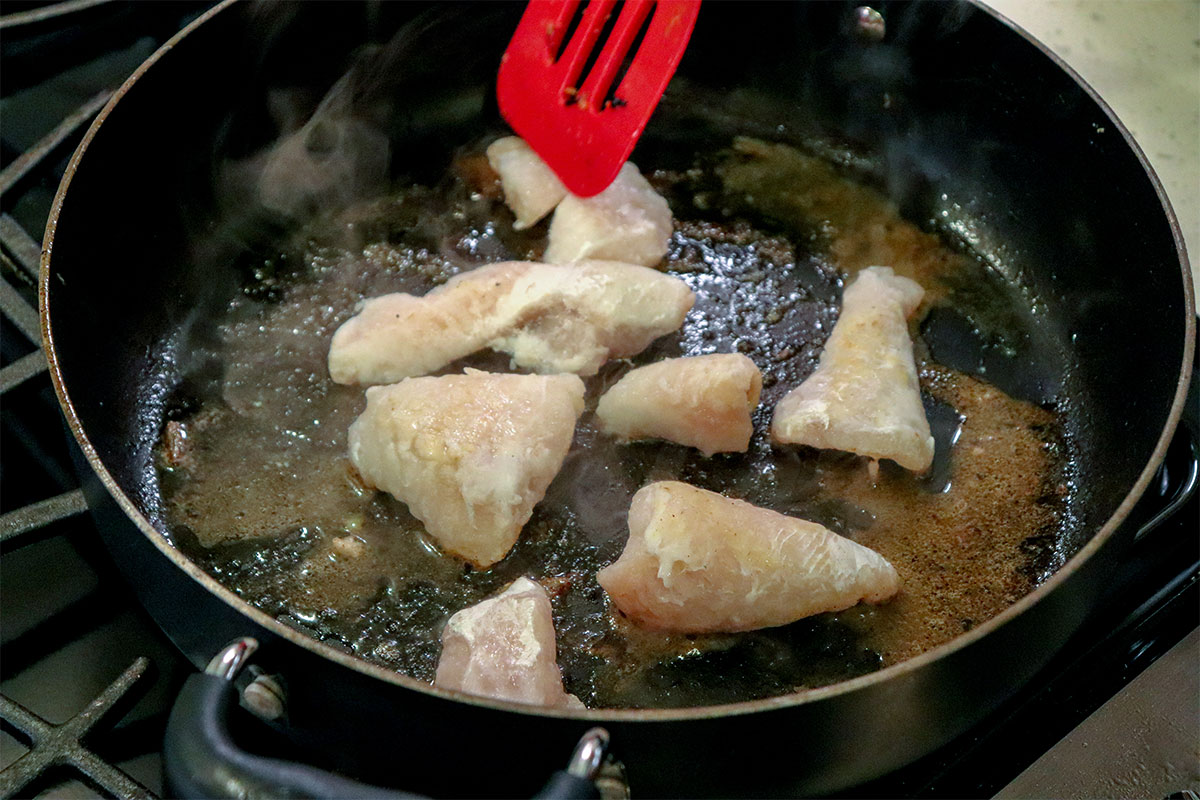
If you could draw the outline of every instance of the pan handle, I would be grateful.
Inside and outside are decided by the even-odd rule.
[[[1194,356],[1188,392],[1185,400],[1181,424],[1182,430],[1177,430],[1176,436],[1186,435],[1190,449],[1190,459],[1187,463],[1181,481],[1171,494],[1171,498],[1163,508],[1140,527],[1135,536],[1135,541],[1140,540],[1177,512],[1191,497],[1196,490],[1200,473],[1200,348]],[[1163,496],[1167,496],[1172,476],[1168,473],[1165,463],[1160,468]]]
[[[199,800],[222,798],[337,798],[369,800],[417,800],[420,795],[364,784],[310,766],[249,754],[234,744],[227,728],[228,715],[238,699],[233,680],[257,648],[257,641],[249,637],[236,640],[214,657],[204,672],[188,677],[169,715],[164,743],[164,771],[170,795]],[[601,797],[593,780],[605,758],[609,734],[601,728],[592,728],[582,737],[567,769],[554,774],[536,797],[548,800],[581,800]]]

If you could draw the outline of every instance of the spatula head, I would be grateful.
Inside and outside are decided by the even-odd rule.
[[[573,194],[593,196],[609,186],[631,153],[682,57],[699,9],[699,0],[627,0],[617,8],[617,0],[531,0],[501,61],[497,86],[500,111],[508,123],[549,165]]]

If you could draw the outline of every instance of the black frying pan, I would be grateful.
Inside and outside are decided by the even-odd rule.
[[[1057,351],[1067,354],[1062,385],[1067,398],[1087,406],[1078,415],[1085,544],[1057,574],[1001,615],[923,656],[858,679],[799,694],[725,706],[663,711],[548,713],[499,702],[455,698],[317,643],[245,604],[181,556],[151,522],[160,518],[152,455],[179,345],[192,323],[219,308],[237,285],[232,263],[253,235],[226,236],[212,177],[218,159],[253,152],[271,135],[262,110],[268,87],[300,87],[315,99],[343,72],[356,45],[412,23],[414,45],[395,52],[397,83],[366,89],[406,101],[379,109],[379,120],[414,166],[446,164],[448,150],[488,115],[496,61],[519,8],[346,5],[223,6],[199,21],[137,73],[90,130],[66,175],[47,232],[42,278],[43,322],[54,382],[81,452],[85,489],[105,539],[156,619],[197,665],[203,664],[229,640],[249,634],[263,643],[260,662],[289,681],[288,736],[324,763],[377,783],[469,795],[530,792],[585,729],[598,722],[610,730],[637,792],[644,794],[816,794],[862,782],[911,761],[961,733],[1029,679],[1083,620],[1110,567],[1136,537],[1140,520],[1130,517],[1180,418],[1195,342],[1190,274],[1177,227],[1148,168],[1118,121],[1054,59],[984,9],[964,3],[886,4],[889,36],[878,45],[854,37],[849,4],[714,4],[704,7],[680,76],[708,101],[687,129],[696,138],[738,132],[777,138],[794,131],[832,132],[871,157],[875,174],[912,220],[933,218],[944,195],[962,206],[973,248],[1004,256],[995,265],[1036,299]],[[422,35],[436,36],[441,48],[421,47]]]

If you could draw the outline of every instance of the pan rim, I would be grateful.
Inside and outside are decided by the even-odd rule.
[[[241,598],[198,567],[153,526],[114,479],[92,445],[75,410],[61,371],[48,304],[53,246],[59,218],[77,167],[103,123],[141,76],[197,28],[234,5],[238,0],[223,0],[172,37],[133,72],[96,116],[71,158],[56,193],[43,240],[39,279],[39,312],[43,344],[54,389],[71,432],[94,473],[121,510],[164,556],[202,587],[252,622],[274,635],[338,665],[389,684],[453,702],[523,715],[593,722],[658,723],[744,715],[811,704],[900,679],[975,643],[1035,606],[1069,578],[1106,543],[1123,524],[1149,484],[1164,456],[1182,416],[1196,345],[1196,310],[1189,260],[1179,223],[1159,179],[1127,128],[1090,85],[1040,41],[979,0],[966,0],[1008,27],[1046,55],[1082,89],[1117,128],[1150,180],[1172,231],[1182,275],[1185,309],[1183,358],[1173,400],[1154,450],[1138,477],[1112,515],[1073,556],[1042,584],[994,617],[955,638],[917,656],[860,677],[791,694],[727,704],[670,709],[588,709],[571,711],[541,708],[509,701],[495,700],[437,687],[340,651],[287,626]]]

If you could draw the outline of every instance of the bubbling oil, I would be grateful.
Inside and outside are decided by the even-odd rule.
[[[215,341],[194,359],[221,369],[180,385],[158,455],[168,524],[177,545],[221,582],[280,621],[345,651],[425,681],[434,676],[444,620],[523,575],[542,583],[552,597],[564,685],[591,707],[703,706],[793,692],[858,676],[937,646],[995,615],[1029,591],[1064,560],[1072,521],[1071,441],[1054,405],[1012,398],[981,379],[933,362],[916,323],[913,328],[923,391],[937,442],[935,467],[917,477],[887,461],[873,478],[865,459],[842,453],[770,446],[767,431],[773,404],[812,372],[836,317],[846,275],[873,262],[919,278],[929,292],[924,308],[949,307],[968,318],[987,302],[1019,306],[1019,295],[983,265],[901,218],[886,199],[814,157],[777,145],[742,141],[724,153],[698,155],[693,169],[650,175],[675,212],[676,227],[663,268],[688,283],[698,298],[682,327],[632,359],[610,362],[587,384],[587,402],[570,453],[510,555],[482,571],[440,552],[402,503],[359,484],[346,456],[347,428],[365,406],[363,388],[334,385],[325,366],[331,335],[363,298],[396,291],[423,294],[459,272],[495,260],[540,258],[547,223],[517,233],[477,148],[465,151],[441,186],[411,188],[314,223],[293,242],[295,270],[262,291],[260,271],[249,271],[244,292],[230,302]],[[594,576],[623,550],[629,501],[640,487],[663,478],[682,481],[819,523],[878,551],[897,568],[903,589],[892,602],[813,617],[779,628],[737,634],[681,635],[642,631],[610,607]],[[704,456],[670,442],[618,443],[598,431],[593,414],[598,396],[633,367],[672,356],[743,352],[761,368],[765,384],[749,452]],[[446,367],[508,371],[507,356],[483,352]]]

